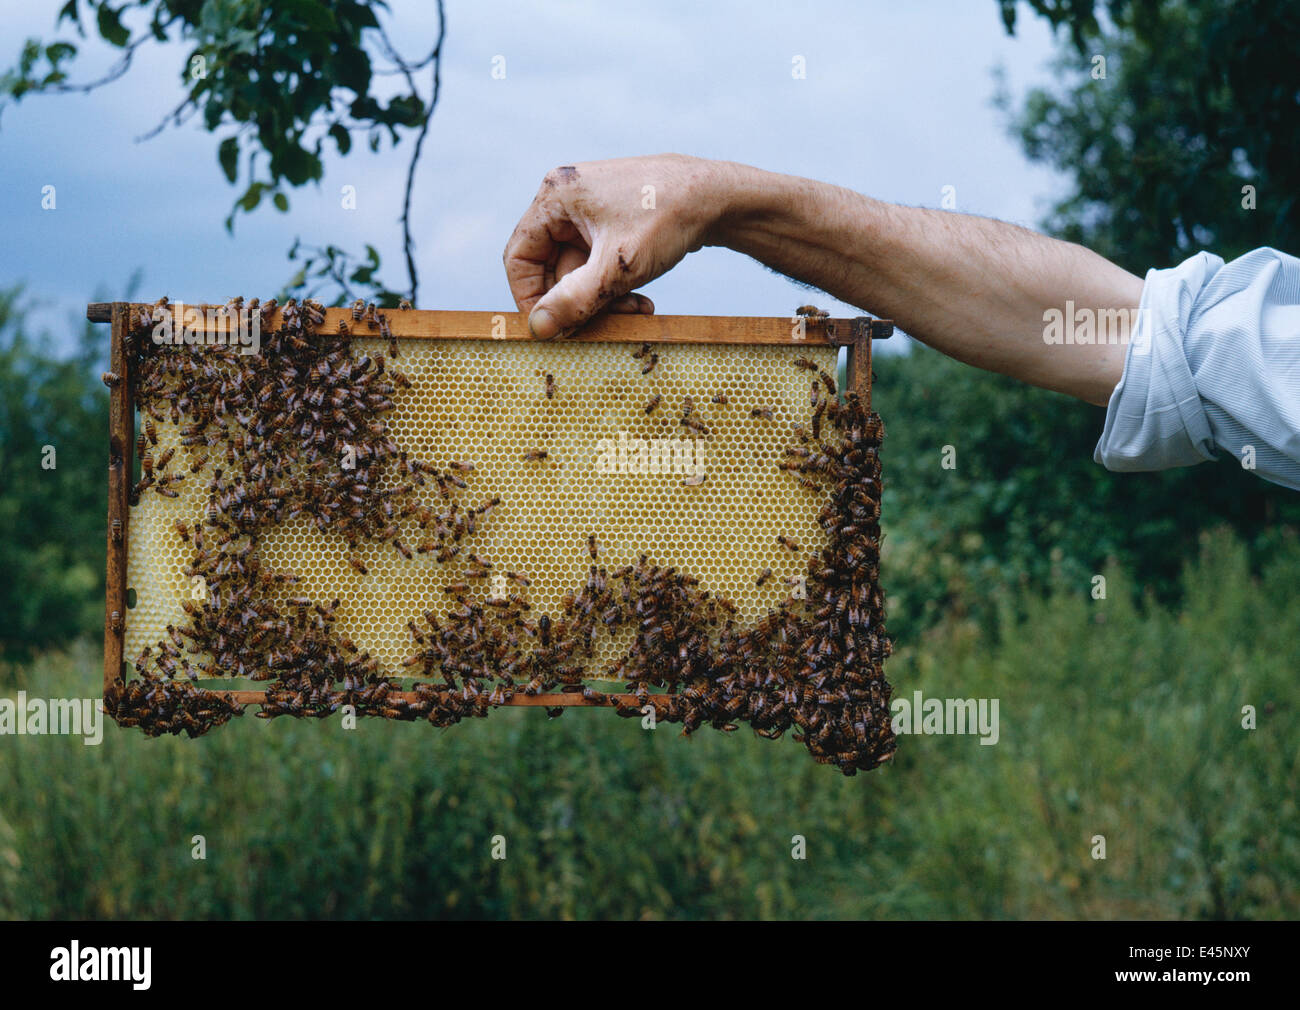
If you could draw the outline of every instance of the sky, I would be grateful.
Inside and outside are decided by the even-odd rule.
[[[505,243],[548,168],[572,162],[668,151],[732,160],[837,183],[888,201],[938,207],[945,186],[955,187],[956,209],[1034,226],[1064,181],[1025,160],[992,102],[994,67],[1003,67],[1012,96],[1050,81],[1051,34],[1041,19],[1022,9],[1016,37],[1006,36],[994,0],[826,0],[822,2],[516,2],[448,0],[442,91],[417,176],[414,215],[422,309],[513,309],[500,259]],[[59,337],[76,332],[86,301],[124,298],[130,276],[140,271],[139,298],[218,302],[236,294],[268,296],[294,272],[285,254],[295,239],[360,251],[367,242],[379,248],[390,285],[404,284],[399,217],[410,141],[374,156],[360,144],[348,157],[329,156],[322,182],[293,192],[287,215],[265,205],[228,234],[223,223],[237,193],[217,168],[215,137],[194,122],[138,142],[181,98],[179,77],[188,46],[144,46],[127,76],[88,95],[36,96],[5,108],[0,120],[0,217],[8,240],[0,246],[0,287],[21,281],[37,307],[34,319]],[[861,311],[810,291],[729,250],[705,249],[644,289],[662,314],[785,315],[810,299],[838,316]],[[23,37],[53,38],[59,0],[6,5],[0,64],[13,65]],[[391,0],[390,35],[409,58],[426,52],[437,32],[433,4],[423,0]],[[113,62],[110,47],[89,38],[72,76],[92,80]],[[340,190],[356,186],[357,211],[341,209]],[[55,185],[56,209],[42,210],[42,186]],[[805,79],[791,76],[794,57],[804,57]]]

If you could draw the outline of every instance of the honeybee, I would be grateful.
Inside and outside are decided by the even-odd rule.
[[[652,352],[647,363],[642,367],[641,371],[643,375],[648,374],[655,368],[659,360],[659,356],[655,353]]]
[[[546,450],[532,449],[523,454],[522,459],[526,462],[542,461],[549,458],[549,454]]]
[[[757,577],[755,581],[756,586],[761,587],[772,577],[772,572],[770,568],[765,568]]]
[[[505,574],[508,579],[526,587],[532,584],[530,579],[522,573],[511,570],[507,570]]]
[[[454,460],[450,462],[449,467],[454,470],[462,472],[471,472],[475,470],[474,464],[458,460]]]
[[[801,550],[801,545],[795,540],[784,535],[778,535],[776,539],[783,546],[792,552],[796,553]]]
[[[157,432],[152,418],[146,418],[144,428],[150,444],[156,446],[158,442]]]
[[[368,567],[364,564],[360,558],[355,555],[349,555],[348,560],[350,566],[362,575],[368,575]]]
[[[596,559],[598,555],[598,551],[596,535],[593,533],[588,535],[587,540],[587,546],[589,554],[592,559]]]
[[[645,406],[644,411],[646,415],[651,414],[659,405],[662,399],[661,394],[656,394],[648,400]]]
[[[119,374],[110,371],[106,371],[101,374],[101,379],[105,385],[111,388],[115,387],[120,384],[122,380]]]
[[[820,368],[814,361],[803,357],[794,359],[793,364],[800,369],[808,371],[814,371]]]
[[[413,309],[413,302],[406,298],[400,298],[398,309],[404,311]]]
[[[158,457],[157,465],[160,470],[165,468],[174,456],[175,451],[175,447],[170,447]]]
[[[758,418],[760,417],[772,421],[774,417],[774,413],[772,407],[757,407],[752,409],[750,413],[752,417]]]
[[[639,360],[644,358],[650,354],[652,345],[647,342],[642,344],[638,351],[632,353],[632,357]]]
[[[545,374],[545,394],[548,399],[552,399],[555,394],[555,381],[554,376],[550,373]]]
[[[711,397],[711,402],[716,404],[725,405],[729,403],[729,400],[725,393],[720,392]]]
[[[813,305],[801,305],[795,311],[795,315],[805,317],[824,318],[829,316],[829,312],[818,308]]]

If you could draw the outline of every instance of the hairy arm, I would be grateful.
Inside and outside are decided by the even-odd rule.
[[[896,323],[910,335],[961,361],[1105,405],[1123,372],[1125,346],[1115,343],[1049,344],[1044,341],[1044,312],[1067,304],[1096,311],[1137,309],[1144,281],[1084,248],[991,219],[887,204],[844,188],[731,163],[665,155],[580,164],[550,174],[506,249],[506,268],[514,297],[540,338],[567,332],[600,310],[653,312],[648,300],[631,292],[704,245],[724,246],[747,254],[775,270]],[[654,209],[645,209],[645,186],[655,189]]]

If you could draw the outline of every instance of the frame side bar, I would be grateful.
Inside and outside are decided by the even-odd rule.
[[[128,544],[130,463],[134,432],[134,418],[132,408],[130,362],[126,353],[125,339],[129,326],[129,305],[114,302],[111,307],[110,370],[122,379],[110,388],[108,483],[108,511],[104,675],[104,690],[121,683],[126,613],[127,549]]]

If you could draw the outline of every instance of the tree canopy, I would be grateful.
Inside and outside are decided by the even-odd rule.
[[[1056,58],[1057,86],[1034,88],[1013,116],[1012,127],[1028,158],[1067,173],[1072,185],[1042,224],[1051,234],[1084,244],[1138,274],[1172,265],[1205,248],[1229,260],[1260,245],[1300,253],[1300,62],[1300,6],[1289,0],[1109,0],[1032,0],[1028,5],[1067,35]],[[1015,31],[1017,2],[998,0],[1008,31]],[[1097,77],[1097,56],[1104,57],[1104,77]],[[1003,93],[1001,103],[1011,112],[1011,100]]]
[[[56,18],[57,40],[26,39],[15,66],[0,75],[0,97],[16,102],[33,95],[92,90],[112,83],[130,70],[136,52],[144,45],[178,45],[180,102],[147,137],[198,116],[205,130],[219,137],[216,160],[227,182],[243,187],[225,222],[231,230],[239,213],[251,213],[267,201],[282,213],[290,209],[289,190],[321,180],[328,147],[345,157],[359,134],[374,152],[386,141],[396,148],[405,129],[414,132],[402,221],[409,296],[414,301],[418,288],[410,216],[414,172],[440,90],[440,65],[445,27],[442,0],[436,0],[439,33],[426,57],[412,62],[399,55],[380,19],[389,6],[382,0],[137,0],[113,5],[107,0],[67,0]],[[313,245],[295,242],[288,258],[304,262],[288,288],[342,303],[356,293],[369,293],[384,305],[395,306],[401,296],[378,278],[379,256],[371,244],[361,258],[328,243]],[[99,79],[81,83],[71,80],[71,69],[89,29],[122,55],[111,71]],[[395,75],[403,84],[392,97],[382,98],[381,81]],[[421,95],[414,75],[427,69],[432,74],[428,99]]]

